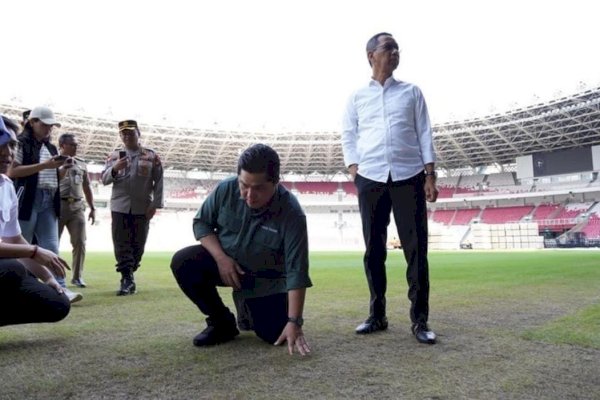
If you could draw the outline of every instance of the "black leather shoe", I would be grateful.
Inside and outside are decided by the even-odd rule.
[[[225,322],[227,323],[213,324],[207,319],[208,327],[194,337],[193,342],[194,345],[200,347],[205,346],[209,346],[227,342],[233,340],[239,333],[234,321],[233,323]]]
[[[136,285],[134,281],[133,275],[129,275],[131,276],[123,276],[120,282],[120,288],[118,292],[117,291],[117,296],[122,296],[134,294],[136,291]]]
[[[358,326],[355,331],[358,334],[369,334],[378,331],[386,330],[388,327],[388,322],[385,316],[377,318],[371,316],[363,323]]]
[[[428,328],[427,324],[419,323],[421,324],[412,324],[412,331],[416,338],[418,342],[426,344],[436,344],[436,334]]]

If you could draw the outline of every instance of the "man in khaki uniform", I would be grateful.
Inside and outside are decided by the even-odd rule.
[[[102,174],[102,181],[104,185],[113,184],[111,199],[112,232],[117,272],[121,273],[121,284],[117,295],[121,296],[135,293],[136,289],[134,278],[134,272],[138,269],[143,255],[149,227],[149,222],[154,215],[157,209],[163,207],[163,170],[160,158],[154,151],[139,144],[140,132],[136,121],[132,120],[118,122],[119,131],[124,147],[113,151],[109,156]]]
[[[86,225],[84,196],[90,210],[87,220],[91,220],[92,226],[95,222],[95,210],[87,167],[83,159],[76,157],[78,145],[77,138],[72,134],[66,133],[59,136],[59,149],[61,156],[67,157],[65,162],[59,170],[60,181],[59,186],[61,202],[61,213],[59,223],[59,237],[66,226],[69,233],[72,247],[72,267],[73,273],[71,283],[80,288],[87,287],[82,277],[86,252]]]

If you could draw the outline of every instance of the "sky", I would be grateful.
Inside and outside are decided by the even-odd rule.
[[[24,106],[49,105],[57,112],[82,114],[119,120],[133,118],[142,123],[211,128],[274,130],[337,130],[350,93],[369,82],[371,71],[365,55],[365,44],[373,34],[383,31],[392,33],[403,49],[395,78],[416,84],[423,90],[433,123],[483,116],[600,86],[600,57],[597,19],[600,14],[600,2],[591,0],[415,1],[240,0],[196,1],[173,0],[156,2],[126,0],[80,1],[54,0],[6,0],[1,5],[3,61],[0,65],[0,103],[16,103]]]

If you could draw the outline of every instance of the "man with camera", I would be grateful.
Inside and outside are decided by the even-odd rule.
[[[72,134],[66,133],[59,136],[59,143],[60,157],[65,157],[65,162],[59,169],[60,182],[59,187],[61,202],[61,210],[59,224],[59,238],[66,226],[69,233],[72,247],[72,267],[73,273],[71,283],[80,288],[87,287],[82,276],[86,252],[86,224],[84,196],[90,210],[87,220],[91,220],[92,226],[95,222],[95,210],[90,182],[86,164],[83,159],[76,157],[78,146],[77,138]]]
[[[119,133],[124,146],[112,152],[107,159],[102,175],[102,181],[104,185],[113,184],[111,199],[112,233],[117,272],[121,273],[120,287],[117,293],[118,296],[134,294],[137,290],[134,278],[134,273],[139,267],[144,251],[149,229],[149,223],[158,208],[163,208],[163,170],[160,158],[154,150],[142,146],[139,142],[140,133],[136,120],[126,120],[118,123]]]

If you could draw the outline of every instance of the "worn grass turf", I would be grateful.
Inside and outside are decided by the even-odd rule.
[[[600,399],[600,331],[598,327],[600,303],[600,251],[479,252],[431,253],[431,327],[439,334],[436,346],[419,345],[410,334],[403,260],[397,250],[388,257],[388,314],[390,325],[388,331],[362,337],[353,333],[355,326],[368,316],[368,293],[359,253],[312,253],[311,276],[315,287],[309,289],[305,314],[305,333],[314,350],[309,357],[288,356],[285,348],[263,343],[250,332],[243,332],[233,343],[202,349],[192,347],[191,338],[204,327],[203,317],[179,290],[168,268],[170,254],[147,254],[136,278],[140,293],[126,297],[115,297],[118,281],[110,254],[90,254],[84,276],[90,287],[82,290],[85,297],[64,321],[54,324],[0,327],[0,399],[249,399],[364,398],[395,399],[567,399]],[[231,305],[229,290],[222,289],[223,298]]]

